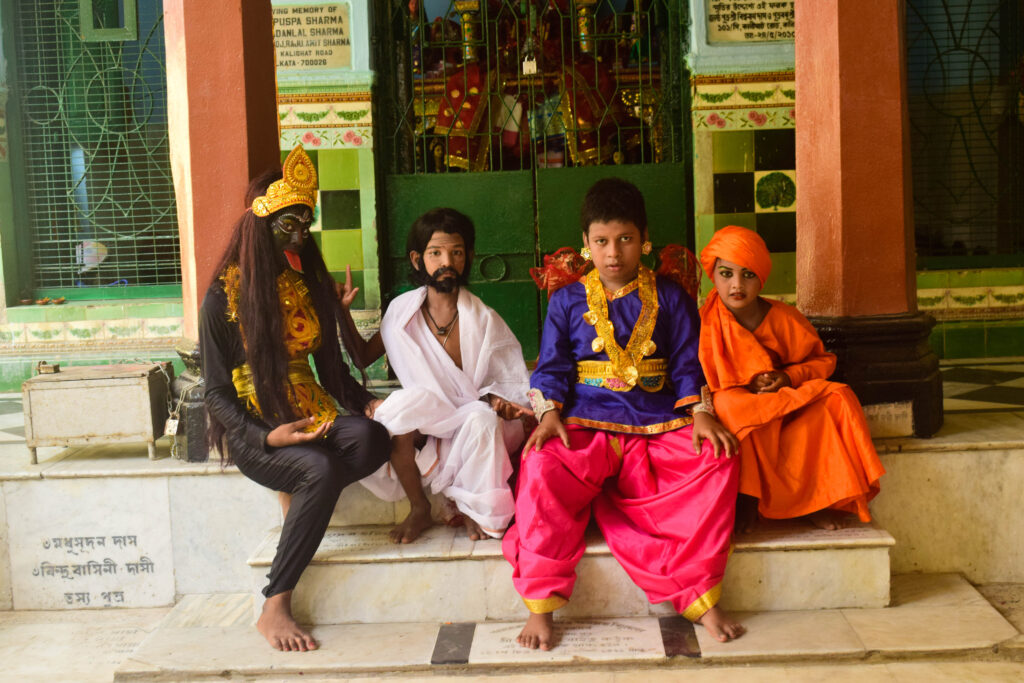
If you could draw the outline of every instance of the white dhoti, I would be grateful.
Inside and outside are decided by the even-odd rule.
[[[520,345],[504,321],[477,297],[462,288],[458,301],[462,369],[457,367],[433,334],[419,312],[427,292],[423,287],[395,298],[381,322],[381,332],[390,363],[403,387],[389,395],[377,408],[374,417],[394,436],[418,431],[428,439],[415,457],[423,482],[433,492],[451,499],[461,513],[469,516],[489,535],[500,538],[514,513],[514,503],[508,480],[512,473],[509,454],[523,443],[524,431],[520,420],[502,420],[481,398],[490,393],[524,406],[527,402],[528,376]],[[378,497],[396,501],[406,496],[389,463],[360,482]]]

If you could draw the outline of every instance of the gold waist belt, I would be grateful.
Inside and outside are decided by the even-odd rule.
[[[608,361],[581,361],[577,363],[578,383],[606,388],[616,391],[628,391],[632,388],[627,383],[616,376],[613,371],[612,363]],[[636,385],[645,391],[652,392],[660,391],[665,383],[667,367],[667,359],[645,359],[640,361],[637,368],[639,375]]]
[[[338,413],[334,402],[317,382],[307,357],[290,360],[288,364],[288,400],[300,417],[314,416],[314,424],[304,431],[314,431],[323,422],[333,422]],[[262,416],[257,400],[255,387],[250,366],[246,363],[232,369],[232,380],[239,398],[245,402],[249,411],[258,417]]]

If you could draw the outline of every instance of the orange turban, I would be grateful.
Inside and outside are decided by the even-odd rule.
[[[700,260],[701,265],[709,277],[713,279],[713,269],[718,258],[734,263],[755,273],[763,287],[771,271],[771,258],[764,241],[757,233],[749,229],[737,226],[726,226],[716,232],[707,246],[701,251]]]

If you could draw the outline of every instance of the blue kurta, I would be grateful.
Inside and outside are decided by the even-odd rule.
[[[673,281],[658,276],[656,283],[659,310],[651,340],[658,346],[649,359],[664,359],[667,364],[665,384],[657,391],[645,391],[639,384],[628,391],[616,391],[606,387],[578,383],[577,361],[610,361],[605,350],[594,352],[592,343],[597,334],[595,327],[585,322],[584,315],[588,311],[585,286],[581,280],[559,289],[551,298],[544,326],[537,366],[531,377],[531,387],[540,390],[546,398],[559,403],[563,423],[618,432],[641,434],[656,434],[680,428],[693,422],[686,407],[699,401],[704,379],[698,357],[699,317],[695,303],[685,291]],[[635,281],[616,296],[608,294],[608,316],[614,326],[616,342],[625,349],[641,310],[642,305]]]

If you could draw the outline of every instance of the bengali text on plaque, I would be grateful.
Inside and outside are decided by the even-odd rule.
[[[351,66],[351,42],[349,5],[344,3],[318,3],[320,4],[282,5],[273,8],[273,18],[277,64],[277,69],[294,69],[298,70],[347,68]]]
[[[709,43],[754,43],[778,41],[790,41],[794,39],[794,0],[707,0],[707,27]]]

